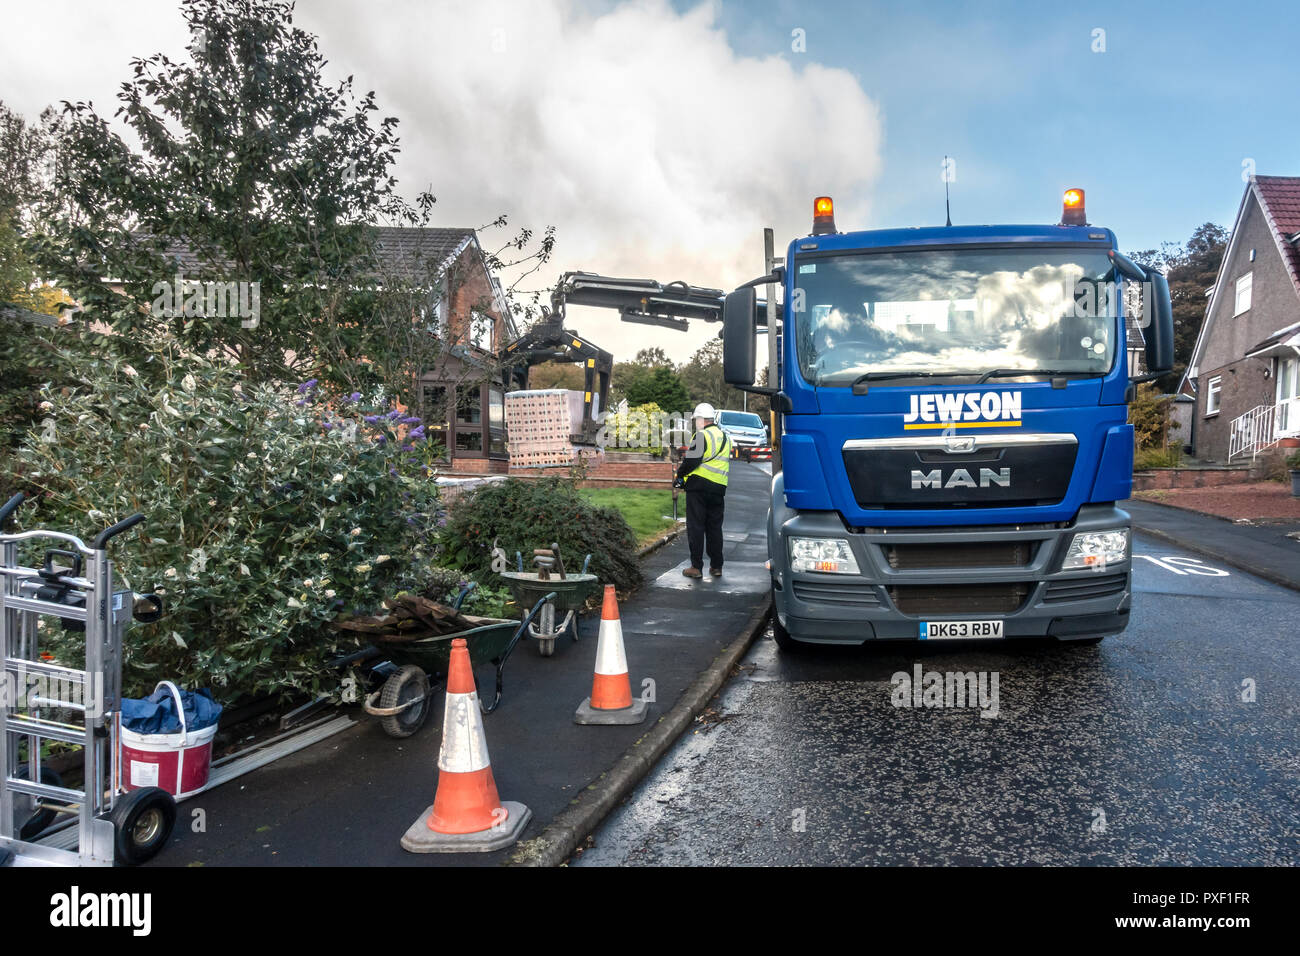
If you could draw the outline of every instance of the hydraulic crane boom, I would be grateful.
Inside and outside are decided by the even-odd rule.
[[[593,442],[606,408],[614,356],[564,326],[567,304],[619,310],[621,320],[685,331],[691,318],[720,323],[722,317],[723,291],[692,286],[680,281],[662,284],[655,280],[606,277],[586,272],[570,272],[563,275],[551,295],[551,309],[544,309],[541,319],[523,335],[504,347],[499,357],[506,369],[507,381],[512,388],[526,389],[530,367],[552,361],[584,364],[584,410],[581,435],[584,440]]]

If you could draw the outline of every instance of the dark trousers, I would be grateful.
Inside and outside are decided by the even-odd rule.
[[[721,569],[723,565],[723,527],[725,496],[725,487],[714,482],[696,477],[687,479],[687,506],[686,511],[688,540],[692,566],[701,570],[706,546],[711,567]]]

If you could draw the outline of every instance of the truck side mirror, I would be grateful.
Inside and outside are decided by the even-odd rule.
[[[1144,330],[1146,363],[1149,373],[1163,374],[1172,370],[1174,363],[1174,332],[1171,296],[1166,276],[1151,269],[1148,273],[1149,290],[1151,297],[1150,313],[1151,319],[1150,325]]]
[[[739,388],[751,387],[754,382],[754,370],[756,355],[756,293],[754,287],[744,287],[725,296],[723,308],[723,354],[724,377],[727,384]]]

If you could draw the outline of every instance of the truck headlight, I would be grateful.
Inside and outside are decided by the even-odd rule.
[[[1062,567],[1063,570],[1104,567],[1110,564],[1123,562],[1127,557],[1129,541],[1129,531],[1125,529],[1102,532],[1077,533],[1072,540]]]
[[[789,541],[791,564],[791,570],[797,572],[810,571],[831,573],[860,574],[858,565],[847,540],[843,539],[791,537]]]

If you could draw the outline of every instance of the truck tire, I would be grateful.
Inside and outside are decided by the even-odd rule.
[[[809,646],[792,638],[774,613],[772,620],[773,637],[780,651],[784,654],[805,654]]]

